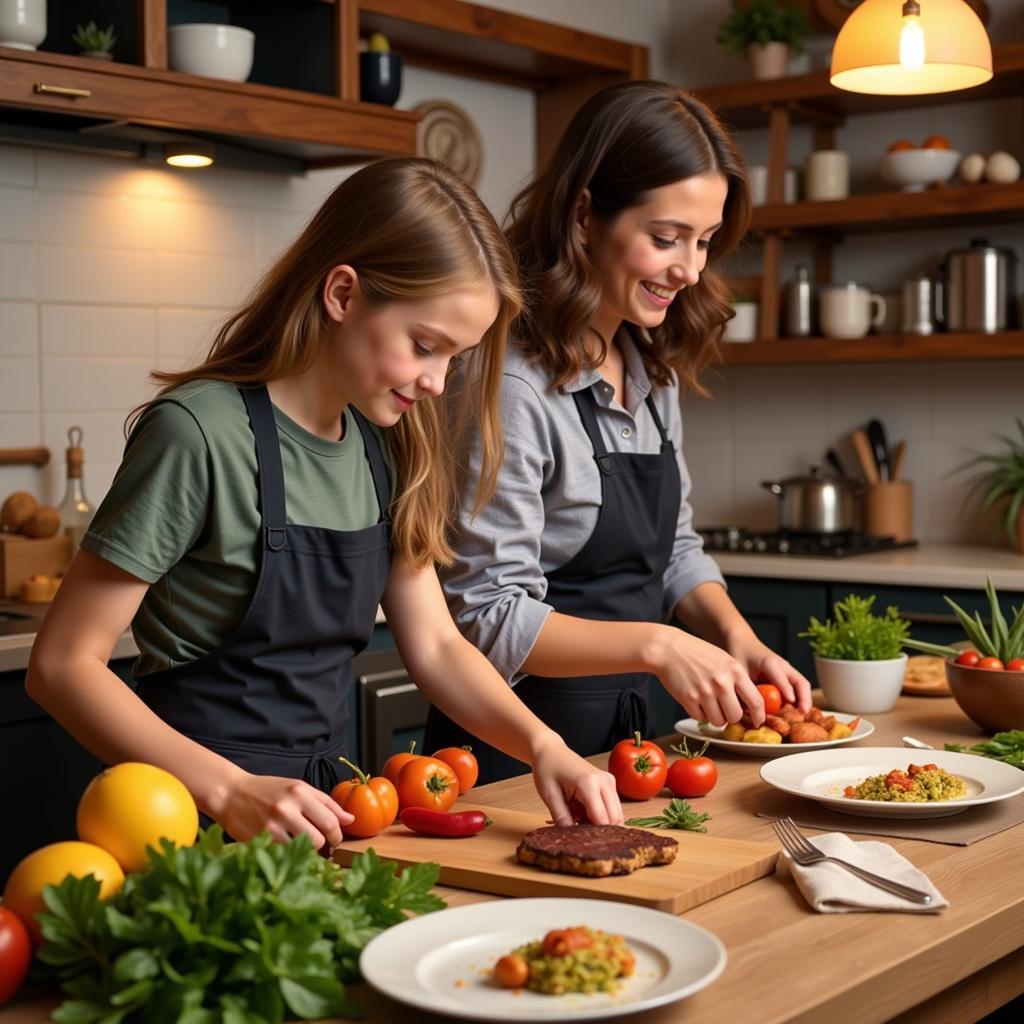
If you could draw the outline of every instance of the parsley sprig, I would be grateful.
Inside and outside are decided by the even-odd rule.
[[[1017,729],[996,733],[991,740],[979,743],[969,747],[957,744],[945,744],[946,750],[980,755],[1006,763],[1018,768],[1024,770],[1024,730]]]
[[[699,832],[708,832],[703,823],[710,819],[709,813],[700,813],[693,810],[687,801],[679,798],[673,798],[669,803],[661,815],[654,817],[631,818],[626,821],[626,825],[638,827],[653,828],[668,828]]]
[[[395,862],[382,861],[372,849],[356,857],[346,870],[319,856],[305,835],[278,845],[265,833],[246,842],[224,843],[222,830],[216,825],[202,833],[194,847],[181,848],[161,839],[161,851],[150,850],[147,870],[127,877],[122,891],[106,903],[98,902],[99,884],[94,877],[68,878],[43,892],[48,912],[39,916],[46,942],[38,952],[70,997],[52,1015],[56,1024],[242,1024],[363,1014],[346,996],[345,983],[358,979],[359,951],[380,931],[405,919],[407,912],[425,913],[445,906],[431,891],[440,871],[436,864],[414,864],[398,875]]]

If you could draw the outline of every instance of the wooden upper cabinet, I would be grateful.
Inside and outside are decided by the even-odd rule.
[[[209,5],[211,20],[221,18],[256,32],[256,55],[250,79],[242,84],[184,74],[168,68],[168,25],[198,19],[205,4],[172,0],[109,0],[104,9],[119,35],[111,63],[78,56],[69,37],[83,14],[75,0],[49,0],[48,36],[39,52],[0,48],[0,140],[82,143],[86,134],[94,147],[108,136],[153,143],[190,132],[243,150],[287,158],[295,167],[326,166],[415,153],[418,115],[359,100],[359,40],[382,30],[407,64],[529,88],[537,97],[537,150],[543,155],[583,98],[609,82],[647,75],[647,48],[459,0],[294,0],[286,4],[254,4],[240,0],[225,0]]]

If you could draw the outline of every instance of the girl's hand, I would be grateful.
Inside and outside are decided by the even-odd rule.
[[[744,713],[744,707],[756,727],[764,721],[764,703],[752,680],[746,664],[731,653],[672,626],[654,626],[653,639],[644,658],[650,671],[657,676],[668,691],[694,719],[718,726],[739,721]]]
[[[752,635],[729,643],[730,653],[743,665],[755,683],[766,681],[778,687],[784,702],[792,703],[805,713],[811,706],[810,690],[812,685],[800,672]]]
[[[575,799],[581,803],[590,822],[596,824],[623,824],[624,817],[613,776],[590,763],[569,749],[561,738],[551,732],[534,752],[532,760],[534,783],[538,793],[548,808],[555,825],[572,825],[575,821],[568,805],[570,800]]]
[[[319,850],[326,845],[333,847],[339,845],[342,839],[342,826],[349,824],[355,819],[328,795],[303,781],[289,778],[242,773],[230,787],[222,804],[210,813],[233,838],[243,841],[267,829],[276,842],[284,842],[303,833],[309,836],[315,849]]]

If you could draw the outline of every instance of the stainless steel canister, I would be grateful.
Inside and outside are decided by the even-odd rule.
[[[1013,250],[991,246],[983,239],[973,239],[969,248],[950,252],[947,257],[948,270],[947,325],[950,330],[970,330],[991,333],[1005,329],[1010,323],[1016,295],[1015,256]]]
[[[813,316],[812,287],[807,266],[800,265],[796,268],[797,278],[788,285],[785,298],[785,311],[784,334],[790,337],[802,337],[811,336],[813,329]]]
[[[933,314],[934,306],[934,282],[927,274],[921,273],[905,281],[902,290],[902,332],[929,336],[935,329]]]

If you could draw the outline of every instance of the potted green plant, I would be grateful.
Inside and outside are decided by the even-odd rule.
[[[1020,440],[1004,435],[996,435],[1003,444],[1002,450],[994,453],[980,453],[958,467],[958,471],[974,470],[974,478],[969,489],[974,494],[980,494],[980,505],[982,510],[987,510],[1001,502],[1005,503],[1002,525],[1011,541],[1015,541],[1019,551],[1024,553],[1024,420],[1018,417],[1016,423],[1020,436]]]
[[[100,29],[93,20],[85,26],[77,25],[71,40],[80,48],[81,55],[102,60],[112,60],[112,50],[117,38],[112,24],[105,29]]]
[[[809,30],[809,24],[803,10],[793,4],[792,0],[732,0],[730,13],[720,27],[716,39],[727,52],[748,55],[754,78],[762,79],[786,76],[789,54],[801,52]]]
[[[816,676],[829,709],[861,714],[884,712],[892,708],[902,688],[908,655],[903,652],[910,626],[891,605],[882,616],[871,613],[876,597],[864,598],[851,594],[834,604],[833,617],[822,623],[812,616],[807,630],[798,635],[808,639],[814,654]]]

